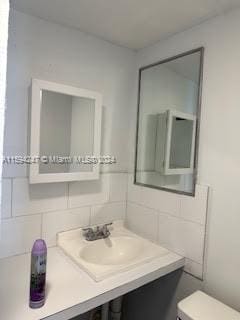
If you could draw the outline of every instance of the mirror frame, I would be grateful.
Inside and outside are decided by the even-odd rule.
[[[78,97],[87,98],[95,100],[94,127],[93,156],[99,159],[100,155],[101,139],[102,102],[102,96],[100,93],[80,88],[69,86],[62,84],[36,79],[32,79],[31,115],[30,151],[30,157],[40,157],[40,131],[41,109],[41,98],[42,90],[46,90],[73,96]],[[36,163],[30,163],[29,170],[29,180],[30,184],[42,183],[76,181],[95,180],[99,179],[99,171],[100,163],[93,164],[93,170],[88,172],[51,173],[40,173],[39,168],[39,161]]]
[[[193,49],[177,55],[159,61],[139,68],[138,77],[138,85],[137,108],[137,118],[135,146],[135,154],[134,177],[134,184],[136,185],[165,191],[194,197],[195,195],[197,179],[198,158],[199,146],[200,125],[201,113],[202,91],[203,71],[204,47],[198,47],[200,48]],[[143,183],[137,182],[137,166],[138,148],[138,144],[139,124],[140,106],[141,84],[141,79],[142,71],[171,61],[198,52],[200,53],[199,76],[198,96],[197,105],[196,121],[195,140],[194,161],[193,186],[193,192],[188,192],[161,187],[149,184],[145,184]]]

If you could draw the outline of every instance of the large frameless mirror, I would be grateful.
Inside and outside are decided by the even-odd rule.
[[[197,165],[197,154],[199,131],[201,86],[203,61],[203,48],[199,48],[148,66],[142,67],[139,71],[138,114],[137,125],[136,157],[135,162],[135,183],[149,187],[163,189],[174,192],[191,195],[195,194],[196,173]]]

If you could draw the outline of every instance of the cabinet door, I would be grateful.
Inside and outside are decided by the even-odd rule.
[[[188,174],[193,173],[194,161],[195,131],[196,133],[196,117],[190,114],[184,113],[178,111],[168,110],[167,133],[166,144],[165,161],[165,165],[164,170],[165,174]]]
[[[164,173],[166,149],[167,129],[168,115],[167,111],[163,113],[157,115],[157,124],[156,137],[155,164],[155,169],[157,172]]]

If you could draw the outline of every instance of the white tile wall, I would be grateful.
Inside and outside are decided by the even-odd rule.
[[[4,218],[10,218],[11,216],[11,206],[12,192],[12,188],[11,183],[12,183],[11,179],[3,179],[2,182],[2,190],[1,209],[1,217]]]
[[[125,218],[127,204],[126,224],[131,230],[180,254],[187,257],[185,270],[201,278],[202,273],[205,227],[208,191],[208,187],[197,185],[195,198],[165,192],[133,185],[132,180],[133,176],[122,173],[102,174],[99,181],[33,185],[29,186],[27,178],[3,179],[2,226],[2,238],[0,242],[0,258],[30,251],[35,238],[43,237],[49,246],[55,245],[57,232],[91,224],[105,223]]]
[[[208,192],[209,187],[208,186],[200,185],[196,185],[196,192],[195,197],[183,196],[181,196],[180,201],[180,216],[185,219],[191,221],[201,224],[201,225],[205,225],[206,221],[207,206]]]
[[[52,246],[56,244],[56,233],[74,228],[86,226],[90,224],[90,216],[93,224],[99,224],[125,218],[126,209],[127,174],[121,173],[108,174],[101,175],[100,181],[79,182],[67,184],[63,183],[28,185],[28,178],[21,178],[3,179],[2,226],[2,239],[0,239],[0,257],[10,256],[30,251],[34,240],[40,237],[46,239],[48,246]]]
[[[158,238],[158,215],[156,211],[151,209],[140,206],[134,203],[128,202],[127,204],[127,208],[126,225],[129,229],[138,234],[151,240],[155,242],[157,242]]]
[[[0,258],[23,253],[30,251],[33,243],[37,238],[40,238],[41,234],[41,215],[36,215],[34,216],[29,216],[13,218],[7,219],[2,221],[1,228],[0,254]]]
[[[56,246],[56,235],[58,232],[80,227],[87,227],[90,223],[90,207],[81,207],[83,208],[71,209],[64,211],[51,212],[43,214],[42,229],[42,235],[43,239],[45,239],[48,246]]]
[[[67,183],[57,183],[43,184],[29,185],[28,178],[18,178],[13,180],[13,199],[12,212],[13,216],[28,215],[46,212],[51,211],[62,210],[67,208]]]
[[[110,182],[109,197],[109,201],[111,202],[115,202],[126,201],[127,193],[127,185],[128,175],[123,173],[115,173],[110,175]]]
[[[101,175],[99,180],[90,181],[74,182],[70,183],[69,186],[69,207],[71,208],[85,206],[100,204],[105,203],[109,201],[109,185],[110,179],[109,174],[103,174],[105,175]]]
[[[159,243],[170,250],[171,250],[196,262],[202,264],[203,259],[204,239],[204,227],[198,224],[168,215],[159,213]]]
[[[91,214],[91,219],[90,221],[91,225],[109,223],[115,220],[123,220],[125,219],[126,211],[126,202],[114,202],[116,203],[111,203],[103,205],[95,206],[92,207]]]
[[[139,234],[149,238],[155,242],[156,236],[159,244],[187,258],[186,263],[185,270],[190,273],[202,279],[205,235],[205,228],[207,211],[208,193],[208,186],[196,185],[196,193],[195,197],[180,195],[159,190],[138,186],[133,184],[133,176],[131,173],[128,179],[127,212],[126,223],[132,230]]]
[[[128,189],[128,200],[132,202],[137,203],[143,206],[163,212],[168,213],[175,216],[179,216],[180,212],[180,196],[176,194],[163,191],[155,189],[139,186],[132,183],[132,174],[129,178]]]

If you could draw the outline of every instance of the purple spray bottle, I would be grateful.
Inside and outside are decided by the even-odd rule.
[[[38,308],[43,306],[45,302],[45,295],[46,273],[47,253],[47,249],[45,241],[41,239],[37,239],[39,240],[36,240],[33,246],[31,254],[31,269],[30,292],[30,299],[29,306],[32,308]]]

